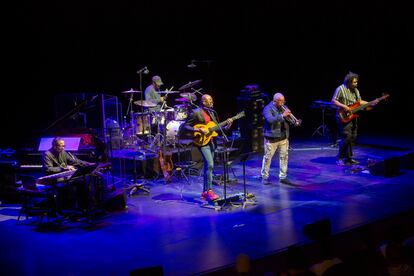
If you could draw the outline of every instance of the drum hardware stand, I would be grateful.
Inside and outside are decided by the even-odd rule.
[[[180,176],[186,180],[187,184],[191,185],[191,168],[197,163],[193,161],[181,161],[181,152],[180,148],[181,146],[182,145],[178,144],[177,149],[178,149],[177,156],[178,161],[175,164],[175,169],[172,175],[170,176],[172,176],[176,175],[177,171],[179,172],[179,176]],[[185,185],[181,185],[180,193],[181,197],[182,198],[183,198],[182,193],[184,186]],[[177,141],[179,135],[177,133]]]
[[[146,192],[144,193],[149,194],[150,193],[150,189],[146,187],[145,187],[143,183],[137,183],[137,178],[136,163],[136,159],[138,154],[135,154],[133,163],[134,165],[134,183],[127,188],[129,188],[131,189],[129,193],[129,196],[131,196],[139,191]]]
[[[177,148],[178,150],[177,157],[178,161],[174,164],[175,169],[171,175],[171,177],[175,176],[180,177],[185,179],[187,184],[189,185],[191,184],[190,179],[190,174],[188,177],[185,173],[185,171],[186,169],[189,173],[189,168],[190,170],[191,166],[190,164],[186,164],[186,162],[181,162],[181,157],[180,146],[179,144]],[[180,196],[182,200],[183,198],[183,192],[184,186],[185,185],[181,184],[180,189]],[[177,133],[177,138],[175,139],[178,139],[178,135]]]

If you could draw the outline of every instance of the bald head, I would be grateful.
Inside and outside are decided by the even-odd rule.
[[[201,98],[203,106],[207,107],[208,108],[212,108],[213,106],[213,98],[208,94],[204,94]]]
[[[273,104],[276,106],[281,106],[285,104],[285,98],[283,94],[281,93],[275,93],[273,97]]]

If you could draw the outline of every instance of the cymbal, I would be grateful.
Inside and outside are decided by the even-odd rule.
[[[154,107],[158,105],[156,104],[155,104],[149,101],[143,100],[142,101],[140,100],[136,101],[134,101],[134,104],[145,107]]]
[[[180,102],[188,102],[190,101],[186,98],[178,98],[176,99],[175,100],[175,101]]]
[[[189,83],[182,86],[177,90],[184,90],[192,87],[197,84],[201,82],[203,80],[196,80],[192,82],[190,81]]]
[[[131,90],[120,92],[124,94],[137,93],[141,93],[141,91],[134,90],[132,88],[130,89]]]
[[[180,93],[180,91],[171,91],[165,90],[167,91],[159,91],[156,93],[163,93],[167,94]]]
[[[195,93],[180,93],[180,95],[181,97],[186,99],[190,101],[196,101],[197,99],[197,95],[196,97]]]

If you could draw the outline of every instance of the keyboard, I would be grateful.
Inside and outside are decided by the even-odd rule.
[[[69,179],[75,172],[75,170],[71,171],[65,171],[58,173],[41,177],[38,178],[36,182],[36,184],[52,185],[58,182],[62,182]]]

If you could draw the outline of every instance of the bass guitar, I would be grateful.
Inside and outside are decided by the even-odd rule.
[[[372,101],[362,104],[359,102],[353,104],[349,106],[350,110],[346,110],[342,108],[338,109],[338,114],[339,118],[342,123],[347,123],[351,121],[351,120],[360,116],[356,114],[356,113],[372,105],[376,101],[381,101],[387,99],[389,96],[389,94],[383,94],[383,96],[376,99]]]
[[[218,124],[217,124],[212,121],[206,124],[197,124],[193,127],[195,128],[199,128],[208,130],[208,133],[206,134],[197,131],[195,132],[194,133],[193,143],[198,146],[203,146],[207,145],[210,141],[212,137],[214,137],[218,136],[217,130],[227,124],[229,120],[233,120],[234,121],[241,118],[245,116],[245,112],[243,111],[242,111],[235,116],[228,119]]]

